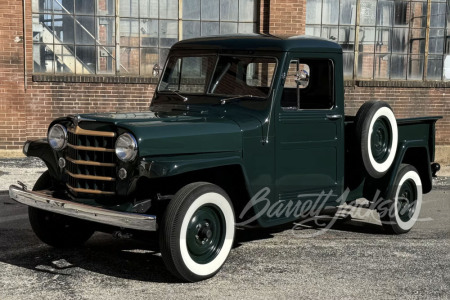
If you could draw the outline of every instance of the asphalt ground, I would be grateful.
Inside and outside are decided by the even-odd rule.
[[[353,217],[337,223],[327,230],[314,226],[294,230],[293,224],[271,229],[238,230],[235,245],[228,260],[220,272],[212,279],[197,283],[180,283],[166,270],[155,243],[130,240],[118,240],[107,234],[97,233],[81,248],[65,250],[54,249],[40,242],[32,231],[28,222],[27,208],[10,200],[6,192],[0,192],[0,299],[189,299],[199,297],[209,299],[235,298],[240,299],[341,299],[450,299],[450,179],[441,177],[434,181],[435,189],[424,197],[420,220],[409,234],[394,236],[385,234],[376,216],[368,213],[367,209],[346,207]],[[11,163],[13,169],[21,166],[31,172],[21,178],[33,182],[41,172],[42,164],[26,161],[21,165]]]

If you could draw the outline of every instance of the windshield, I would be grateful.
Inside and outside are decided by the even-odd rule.
[[[158,92],[176,92],[185,96],[190,95],[219,96],[225,98],[245,95],[247,98],[249,95],[259,98],[266,98],[269,94],[272,84],[272,80],[276,67],[276,58],[259,57],[216,55],[204,55],[202,56],[171,56],[168,61],[166,68],[158,88]]]

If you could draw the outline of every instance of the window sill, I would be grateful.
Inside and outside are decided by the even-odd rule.
[[[56,82],[79,83],[95,83],[118,84],[157,84],[158,78],[151,77],[115,76],[98,76],[76,75],[69,74],[65,75],[33,74],[32,79],[33,82]]]
[[[450,88],[450,81],[409,81],[393,80],[389,81],[371,80],[344,80],[344,87],[381,87],[404,88]]]

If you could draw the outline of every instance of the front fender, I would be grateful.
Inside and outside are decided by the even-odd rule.
[[[242,165],[241,152],[220,152],[218,153],[203,153],[186,155],[182,155],[159,157],[146,157],[142,158],[139,167],[139,175],[151,178],[164,177],[178,175],[183,173],[229,165]]]
[[[26,141],[24,145],[24,154],[28,157],[37,157],[43,160],[49,171],[51,177],[55,179],[59,178],[61,174],[60,170],[57,164],[58,158],[46,139],[37,139],[39,140]]]

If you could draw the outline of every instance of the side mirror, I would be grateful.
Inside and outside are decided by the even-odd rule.
[[[158,77],[160,75],[161,67],[157,64],[156,63],[153,67],[153,75],[154,77]]]
[[[309,67],[306,68],[302,69],[301,69],[297,72],[295,81],[299,86],[299,88],[306,88],[309,84]]]

